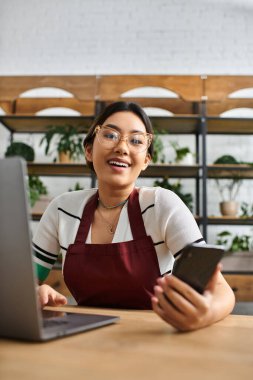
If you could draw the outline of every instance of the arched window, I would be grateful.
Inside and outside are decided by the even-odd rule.
[[[179,97],[175,92],[168,90],[164,88],[158,87],[147,86],[145,87],[141,87],[133,89],[132,89],[121,94],[121,97],[140,97],[145,98],[143,97],[156,98],[177,98]]]
[[[2,109],[4,108],[0,107],[0,115],[6,115],[6,112]]]
[[[81,113],[77,111],[70,108],[64,107],[51,107],[39,111],[34,115],[39,116],[80,116],[81,114]]]
[[[253,100],[253,88],[245,88],[236,91],[228,95],[228,98],[235,98],[240,99],[238,98],[245,99],[252,98]]]
[[[247,118],[253,118],[253,109],[251,108],[235,108],[224,112],[220,114],[220,117],[225,117],[229,118],[230,117]]]
[[[50,98],[73,98],[73,94],[67,91],[60,88],[50,87],[40,87],[38,88],[34,88],[26,91],[19,95],[20,98],[45,98],[43,97]]]
[[[144,109],[148,116],[172,116],[175,115],[171,112],[167,110],[161,108],[155,107],[144,107]]]

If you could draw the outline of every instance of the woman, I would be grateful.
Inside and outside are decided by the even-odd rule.
[[[233,293],[221,274],[219,266],[202,296],[185,283],[170,275],[174,260],[185,245],[195,242],[205,244],[193,216],[181,200],[172,192],[158,187],[150,188],[144,187],[136,188],[135,183],[141,171],[146,169],[152,157],[153,147],[152,143],[153,135],[150,120],[140,106],[134,103],[117,102],[108,106],[95,121],[84,141],[85,156],[88,164],[97,176],[98,188],[62,194],[53,201],[44,214],[33,240],[39,280],[43,282],[61,251],[63,258],[63,273],[66,284],[79,305],[123,308],[152,309],[163,319],[178,329],[183,331],[201,328],[221,319],[231,312],[234,305]],[[42,285],[38,288],[41,305],[61,305],[67,302],[65,297],[46,285]]]

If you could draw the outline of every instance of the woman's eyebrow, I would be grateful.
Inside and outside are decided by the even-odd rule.
[[[122,129],[116,125],[112,124],[106,124],[106,126],[116,130],[121,133],[122,133]],[[145,132],[138,130],[133,130],[129,132],[132,133],[138,133],[145,134]]]

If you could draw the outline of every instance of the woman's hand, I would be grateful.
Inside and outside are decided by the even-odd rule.
[[[39,300],[41,307],[43,307],[47,305],[50,306],[61,306],[67,304],[67,300],[65,296],[56,291],[51,287],[48,285],[44,284],[39,286],[38,287],[38,294]]]
[[[157,280],[158,285],[154,287],[155,295],[152,299],[153,310],[165,321],[181,331],[189,331],[205,327],[227,315],[231,310],[228,311],[224,310],[224,315],[220,312],[221,316],[216,312],[218,303],[220,304],[225,296],[228,289],[225,281],[220,273],[221,266],[218,265],[215,272],[208,284],[204,294],[200,294],[187,284],[172,275],[166,276]]]

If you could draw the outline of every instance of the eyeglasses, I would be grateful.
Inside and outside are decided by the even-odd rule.
[[[139,153],[144,151],[148,149],[152,141],[152,134],[139,132],[129,134],[124,137],[122,137],[121,133],[110,127],[106,125],[101,127],[100,125],[95,128],[94,132],[97,136],[98,140],[101,145],[107,149],[111,149],[117,146],[120,141],[126,141],[129,148],[133,153]]]

